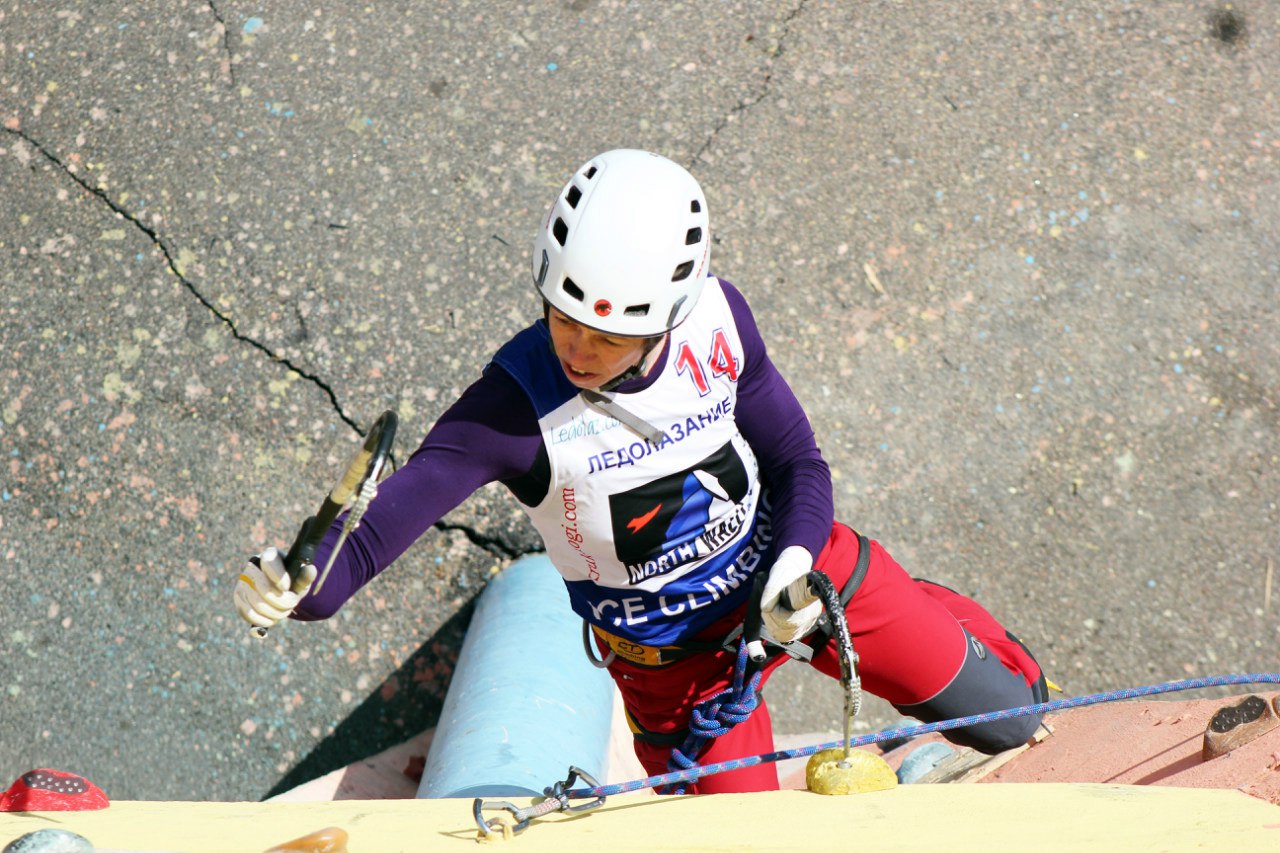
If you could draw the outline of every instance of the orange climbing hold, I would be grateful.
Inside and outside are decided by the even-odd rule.
[[[271,848],[264,853],[347,853],[348,832],[338,827],[328,827]]]

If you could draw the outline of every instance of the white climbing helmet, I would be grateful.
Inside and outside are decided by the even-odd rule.
[[[620,149],[601,153],[582,166],[559,193],[534,243],[532,270],[536,287],[548,303],[575,321],[609,335],[651,338],[664,334],[684,320],[696,303],[708,274],[709,232],[706,199],[696,179],[684,168],[662,156],[638,150]]]

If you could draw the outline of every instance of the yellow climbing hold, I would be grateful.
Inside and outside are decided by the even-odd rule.
[[[821,751],[810,757],[806,767],[806,781],[808,789],[813,792],[826,795],[837,795],[884,790],[894,787],[898,784],[897,776],[884,759],[868,751],[854,749],[849,752],[847,759],[843,747],[838,747]]]

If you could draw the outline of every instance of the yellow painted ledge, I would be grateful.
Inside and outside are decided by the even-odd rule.
[[[1280,807],[1232,790],[1047,783],[1035,784],[902,786],[888,791],[830,798],[803,791],[665,798],[636,794],[610,797],[602,807],[577,816],[554,815],[533,822],[525,832],[508,841],[490,842],[483,849],[509,849],[517,853],[590,849],[616,851],[846,851],[853,849],[884,851],[945,850],[954,853],[1040,850],[1066,851],[1265,850],[1280,850]],[[478,849],[470,800],[349,800],[320,802],[254,803],[118,802],[99,812],[0,813],[0,846],[39,828],[58,827],[79,833],[100,849],[194,853],[254,853],[332,825],[349,832],[349,853],[384,853]]]

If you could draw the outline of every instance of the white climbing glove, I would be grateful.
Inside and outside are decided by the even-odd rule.
[[[318,570],[310,563],[304,563],[297,579],[291,582],[285,568],[282,556],[276,548],[270,546],[259,555],[252,557],[240,575],[233,591],[233,599],[237,611],[246,622],[258,628],[270,628],[287,617],[307,593],[315,579]]]
[[[813,631],[822,613],[822,603],[810,590],[806,577],[813,567],[813,556],[803,546],[793,545],[786,548],[779,554],[770,570],[761,598],[761,617],[769,634],[777,643],[786,643],[802,638]]]

